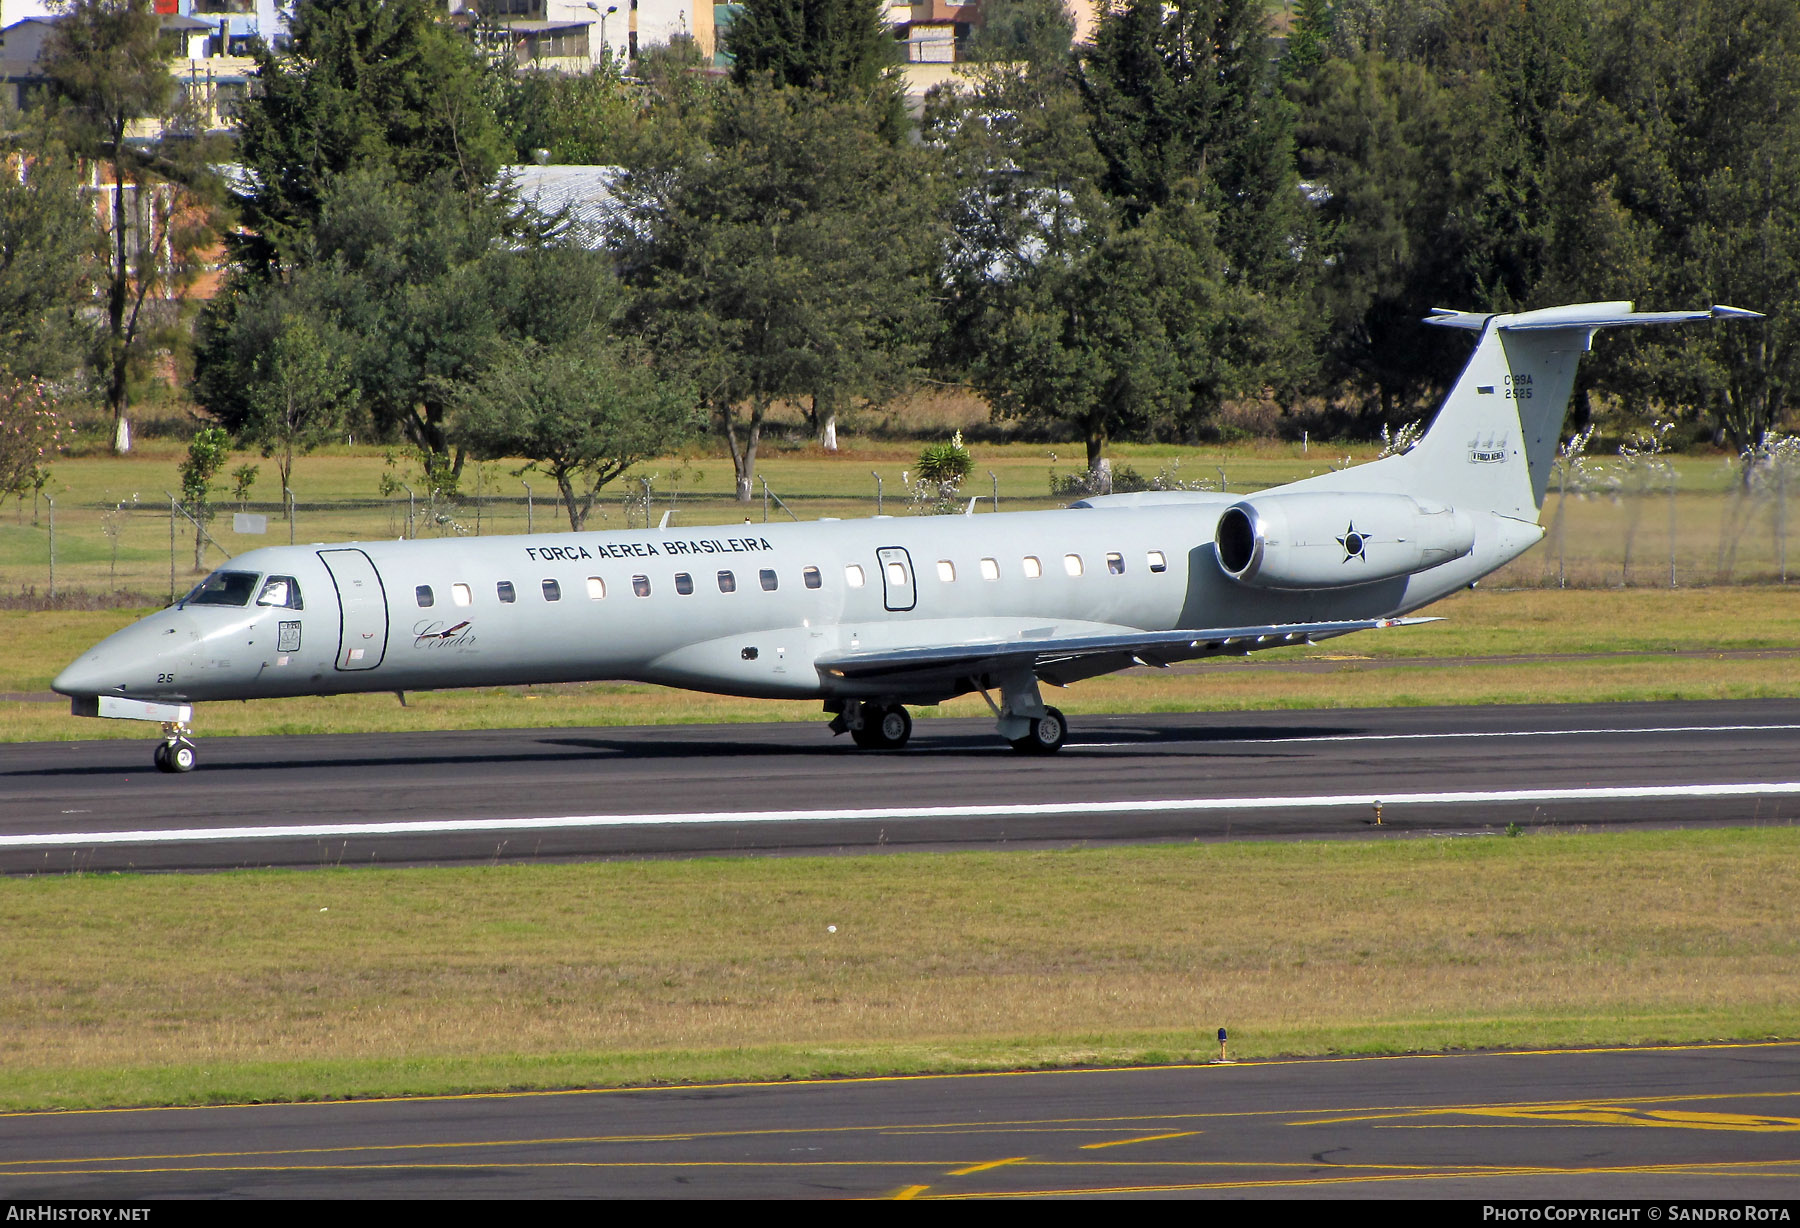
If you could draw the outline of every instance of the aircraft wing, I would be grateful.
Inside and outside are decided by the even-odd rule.
[[[985,640],[914,647],[858,649],[822,656],[814,662],[820,672],[847,679],[867,680],[885,676],[901,679],[935,675],[973,675],[1026,664],[1045,680],[1058,684],[1134,665],[1163,666],[1173,661],[1221,655],[1243,655],[1251,651],[1301,644],[1356,631],[1439,621],[1434,618],[1379,618],[1221,628],[1187,629],[1165,632],[1127,631],[1115,634]]]

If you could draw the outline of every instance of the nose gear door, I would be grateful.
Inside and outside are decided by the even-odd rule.
[[[340,607],[340,645],[335,667],[341,671],[373,669],[384,659],[388,630],[387,607],[384,588],[373,564],[365,552],[355,549],[319,550],[319,556],[331,575],[338,594]]]
[[[883,581],[885,609],[897,612],[914,610],[916,603],[915,577],[908,550],[900,547],[885,547],[877,549],[878,561]]]

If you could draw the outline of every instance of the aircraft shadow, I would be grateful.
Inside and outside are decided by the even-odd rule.
[[[670,761],[789,758],[794,759],[864,755],[901,763],[909,757],[990,757],[1012,754],[989,728],[962,733],[945,732],[916,736],[907,749],[897,752],[861,752],[845,738],[827,744],[718,738],[654,740],[592,736],[536,737],[533,746],[562,747],[588,754],[572,754],[546,750],[351,755],[207,761],[203,743],[201,771],[211,774],[250,770],[410,768],[479,764],[569,763],[584,759]],[[1290,725],[1227,725],[1170,729],[1148,726],[1077,729],[1064,753],[1079,753],[1089,741],[1117,751],[1122,743],[1142,746],[1147,750],[1207,746],[1248,740],[1265,743],[1355,734],[1355,727],[1295,723]],[[155,773],[146,753],[144,762],[0,769],[0,778],[128,777]]]

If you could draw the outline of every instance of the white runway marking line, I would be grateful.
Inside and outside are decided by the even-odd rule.
[[[16,848],[388,836],[596,829],[676,825],[712,825],[996,818],[1034,818],[1109,814],[1194,813],[1230,810],[1295,810],[1438,804],[1449,805],[1800,796],[1800,782],[1770,782],[1474,791],[1177,799],[1103,802],[988,804],[823,810],[728,811],[517,818],[328,823],[0,836],[0,849]]]
[[[1281,737],[1219,739],[1209,744],[1216,745],[1328,743],[1336,742],[1557,737],[1633,734],[1773,732],[1800,731],[1800,724],[1765,724],[1757,725],[1646,727],[1539,730],[1464,731],[1384,734],[1342,734]],[[1159,740],[1147,739],[1119,742],[1068,742],[1068,748],[1093,749],[1140,748],[1167,744]]]

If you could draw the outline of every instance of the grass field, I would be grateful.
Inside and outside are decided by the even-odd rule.
[[[17,1107],[320,1097],[487,1088],[1180,1059],[1206,1055],[1214,1028],[1229,1027],[1236,1056],[1771,1037],[1800,1035],[1800,831],[1786,826],[1750,830],[1160,847],[1037,853],[918,854],[418,870],[341,870],[0,880],[0,931],[8,935],[0,1023],[0,1106]]]

